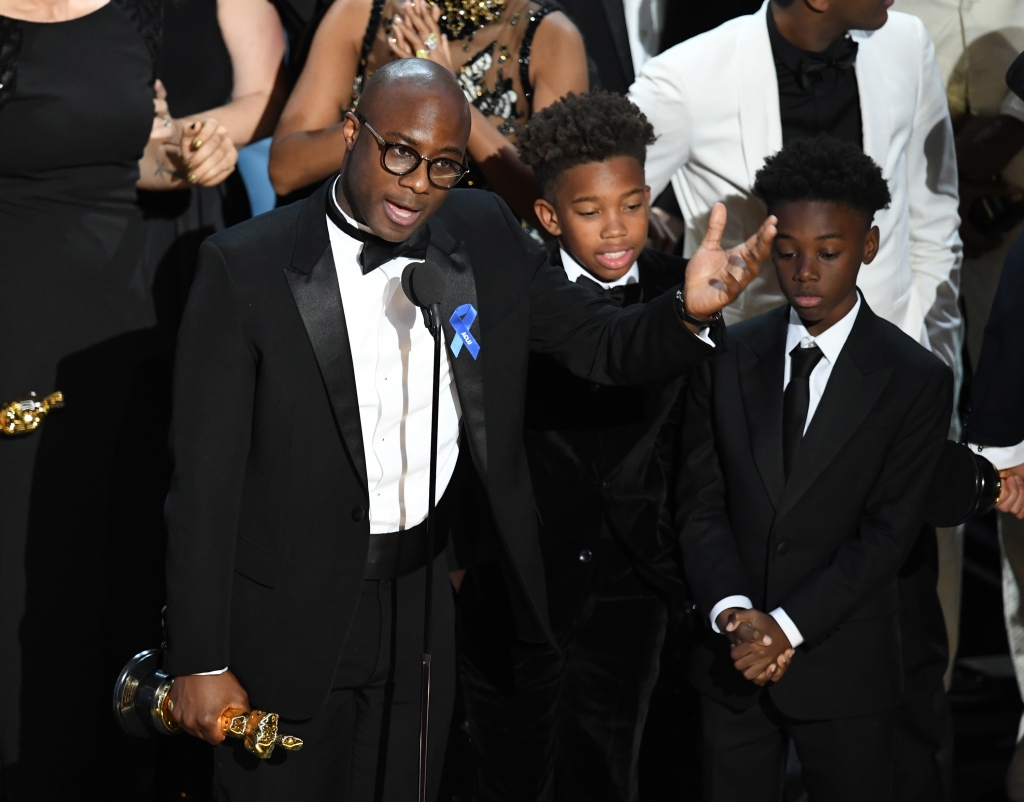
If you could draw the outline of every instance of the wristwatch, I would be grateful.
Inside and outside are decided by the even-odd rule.
[[[682,289],[676,291],[677,309],[683,321],[692,324],[701,328],[709,328],[722,320],[723,314],[721,310],[715,313],[711,318],[705,319],[699,318],[689,313],[686,308],[685,301]]]

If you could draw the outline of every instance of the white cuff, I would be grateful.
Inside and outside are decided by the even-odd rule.
[[[194,676],[209,676],[222,674],[228,671],[228,667],[226,667],[221,669],[213,671],[205,672],[201,672],[191,675]]]
[[[770,613],[789,640],[792,647],[795,648],[803,643],[804,639],[798,628],[782,607],[778,607]]]
[[[697,333],[697,337],[710,346],[715,348],[715,343],[711,339],[708,333],[710,328],[706,327],[701,329]]]
[[[1024,463],[1024,441],[1013,446],[999,447],[987,446],[971,443],[969,447],[973,452],[982,456],[992,463],[997,470],[1004,470]]]
[[[718,602],[713,608],[710,614],[711,627],[715,633],[721,633],[716,623],[717,618],[723,610],[735,607],[745,609],[749,609],[753,607],[752,601],[748,597],[741,595],[733,595],[725,598]]]

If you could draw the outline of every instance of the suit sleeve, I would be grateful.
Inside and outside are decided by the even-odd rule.
[[[688,161],[690,154],[690,133],[692,125],[686,87],[676,47],[646,62],[639,76],[630,88],[628,97],[637,105],[654,127],[657,141],[648,147],[645,168],[646,179],[651,189],[652,198],[658,197],[667,187],[675,173]]]
[[[498,200],[507,222],[531,262],[529,289],[530,317],[530,347],[532,351],[552,356],[577,376],[599,384],[614,385],[633,385],[648,384],[676,377],[688,366],[704,359],[714,353],[714,345],[692,333],[685,325],[677,308],[674,288],[645,304],[637,304],[623,308],[567,280],[564,271],[551,265],[546,253],[532,243],[503,201]],[[712,330],[712,337],[718,336],[719,325]]]
[[[681,465],[677,476],[676,493],[676,523],[686,578],[694,598],[706,618],[721,600],[731,597],[751,597],[751,587],[740,558],[728,514],[725,481],[716,448],[711,400],[712,387],[710,362],[693,369],[687,395],[679,452]]]
[[[235,543],[252,423],[257,362],[244,331],[223,255],[209,240],[201,247],[198,271],[185,310],[179,334],[174,375],[171,444],[175,464],[165,511],[168,530],[166,623],[168,643],[163,667],[172,675],[194,674],[229,667],[229,622]]]
[[[916,303],[924,319],[930,350],[953,369],[958,387],[960,376],[960,315],[958,303],[962,246],[958,231],[960,223],[956,159],[954,139],[941,72],[931,39],[919,20],[915,20],[920,43],[921,60],[919,65],[918,94],[913,128],[906,148],[909,205],[910,263],[912,274],[912,303]]]
[[[806,641],[813,642],[826,636],[839,625],[860,600],[896,575],[919,534],[932,473],[946,439],[952,410],[952,375],[947,369],[936,369],[918,395],[916,403],[910,408],[884,460],[883,469],[868,497],[856,536],[843,543],[827,565],[812,573],[780,604]]]

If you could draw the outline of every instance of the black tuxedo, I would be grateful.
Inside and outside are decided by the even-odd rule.
[[[734,670],[725,637],[706,629],[695,646],[689,678],[705,697],[705,731],[712,753],[733,749],[727,733],[757,723],[787,721],[802,758],[808,790],[822,779],[808,767],[808,758],[831,767],[824,774],[849,787],[827,789],[828,799],[850,798],[865,789],[836,769],[837,754],[861,744],[876,751],[860,754],[865,783],[879,776],[891,791],[892,710],[900,703],[902,679],[897,573],[920,533],[931,470],[945,442],[951,410],[952,378],[947,367],[893,326],[875,315],[862,299],[862,306],[797,453],[788,481],[783,472],[782,441],[783,378],[788,307],[765,313],[729,329],[729,349],[693,372],[682,437],[684,460],[679,517],[685,573],[703,616],[728,595],[746,595],[764,612],[782,606],[805,638],[784,678],[762,691]],[[832,741],[834,752],[810,757],[823,737]],[[803,722],[832,722],[828,732],[795,726]],[[873,737],[835,723],[837,719],[878,732]],[[725,768],[712,782],[728,788],[729,774]]]
[[[574,375],[547,354],[530,354],[523,439],[536,499],[552,626],[561,649],[516,641],[499,568],[476,565],[467,575],[459,599],[460,672],[477,767],[477,797],[481,800],[576,800],[617,802],[635,798],[640,738],[656,679],[667,614],[666,593],[681,593],[682,580],[675,558],[675,535],[666,500],[684,376],[644,386],[602,386]],[[686,261],[647,249],[639,258],[639,292],[617,302],[650,302],[682,281]],[[608,294],[591,281],[582,282],[596,295]]]
[[[169,529],[166,669],[173,674],[191,674],[230,666],[256,705],[294,719],[313,717],[327,698],[361,591],[369,541],[367,478],[349,341],[325,217],[327,185],[304,201],[269,213],[207,239],[184,317],[177,351],[172,442],[176,466],[166,507]],[[550,636],[532,492],[520,434],[529,350],[557,355],[569,368],[597,382],[650,382],[674,375],[712,351],[683,326],[671,295],[642,309],[620,310],[565,282],[498,197],[476,190],[455,190],[431,222],[427,258],[442,267],[448,283],[442,314],[447,342],[456,335],[449,322],[457,305],[472,303],[479,313],[471,328],[481,347],[478,360],[465,350],[451,361],[465,432],[463,446],[487,495],[518,605],[526,609],[539,637]]]
[[[634,79],[634,71],[624,9],[622,0],[559,0],[559,4],[581,32],[585,43],[588,58],[596,69],[599,86],[591,86],[620,94],[626,94]]]

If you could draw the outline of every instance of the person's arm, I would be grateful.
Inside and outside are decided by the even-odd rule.
[[[573,23],[562,12],[552,12],[542,19],[537,28],[532,46],[529,73],[534,92],[531,113],[536,113],[571,92],[586,93],[588,89],[588,74],[585,50],[581,35]],[[467,151],[488,180],[491,189],[501,196],[519,217],[536,223],[533,204],[541,195],[540,188],[531,168],[520,160],[515,146],[476,108],[471,106],[472,128]],[[416,0],[416,5],[403,7],[403,19],[394,25],[396,41],[391,46],[396,55],[412,58],[431,34],[439,38],[440,45],[428,57],[458,76],[459,68],[451,54],[447,37],[441,33],[437,20],[441,12],[440,6],[430,8],[421,0]]]
[[[269,173],[275,192],[284,195],[326,178],[339,169],[346,149],[343,131],[344,114],[352,100],[352,92],[363,39],[369,20],[372,0],[335,0],[324,16],[314,36],[307,60],[277,124],[270,154]]]
[[[647,149],[645,168],[646,180],[651,189],[651,198],[657,198],[669,184],[672,177],[689,159],[691,143],[690,138],[693,122],[690,118],[684,70],[679,66],[679,50],[673,48],[647,62],[629,91],[629,99],[637,105],[654,127],[657,141]]]
[[[814,642],[835,629],[858,603],[896,574],[919,534],[925,501],[932,478],[933,469],[946,439],[952,408],[952,375],[947,369],[933,371],[905,416],[900,429],[888,450],[880,473],[867,498],[856,535],[843,543],[827,564],[810,574],[779,604],[807,641]]]
[[[931,40],[921,22],[917,21],[920,52],[917,105],[912,129],[906,149],[909,210],[910,264],[912,275],[912,304],[916,304],[924,319],[930,350],[954,371],[957,387],[960,379],[960,313],[958,305],[959,281],[962,251],[959,229],[957,170],[954,139],[941,73]]]

